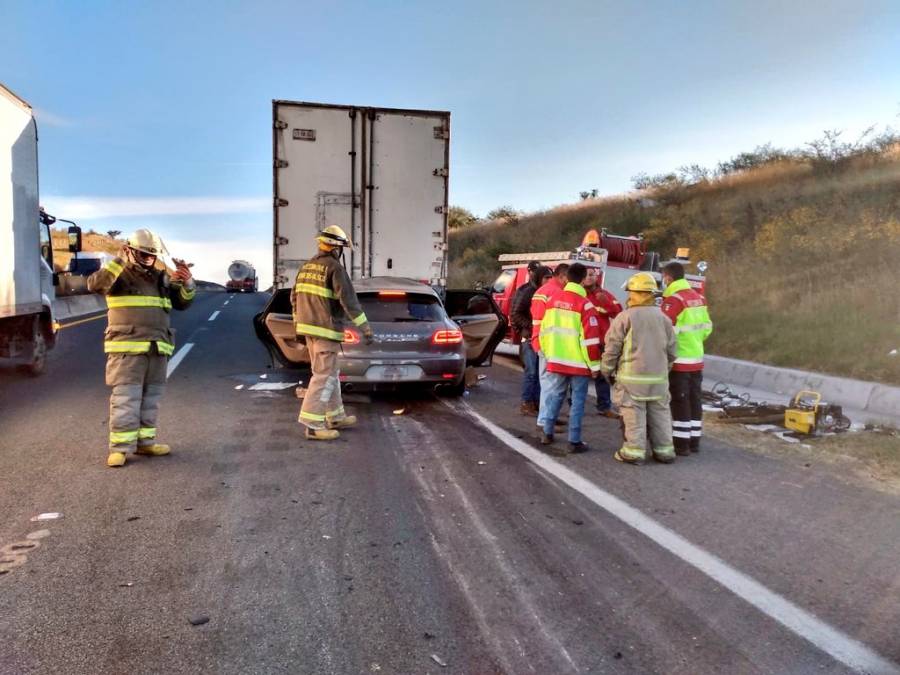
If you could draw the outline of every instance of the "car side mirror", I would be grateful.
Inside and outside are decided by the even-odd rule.
[[[82,249],[82,231],[80,227],[76,225],[71,225],[68,229],[68,248],[69,252],[76,253],[80,252]]]

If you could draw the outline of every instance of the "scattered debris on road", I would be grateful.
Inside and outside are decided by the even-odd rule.
[[[127,521],[128,522],[132,522],[140,519],[140,516],[130,516],[126,519]]]
[[[196,615],[188,618],[189,623],[193,626],[198,626],[206,624],[210,621],[210,617],[205,615]]]
[[[441,657],[436,654],[432,654],[431,659],[440,666],[446,668],[448,665],[446,661],[444,661]]]
[[[31,518],[30,521],[33,522],[52,520],[58,519],[62,517],[62,513],[56,512],[49,512],[47,513],[42,513],[38,515]]]
[[[405,414],[406,410],[407,410],[405,406],[400,408],[396,409],[393,410],[393,414],[396,415],[401,415]]]

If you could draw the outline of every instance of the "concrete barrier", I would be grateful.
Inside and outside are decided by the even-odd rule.
[[[92,294],[79,295],[59,297],[54,300],[54,311],[57,321],[63,321],[106,310],[107,308],[104,296]]]
[[[704,387],[710,388],[718,382],[751,390],[754,398],[767,393],[773,396],[773,402],[786,399],[804,389],[818,391],[826,401],[842,406],[854,421],[879,423],[900,426],[900,387],[775,366],[711,355],[705,355]]]

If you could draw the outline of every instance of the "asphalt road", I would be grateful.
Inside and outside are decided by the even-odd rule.
[[[107,390],[103,383],[102,319],[66,327],[41,379],[0,368],[0,550],[19,565],[0,576],[0,673],[796,673],[897,672],[900,655],[900,499],[845,481],[830,468],[763,456],[709,441],[701,453],[670,465],[624,466],[612,460],[619,434],[616,423],[593,415],[586,420],[586,439],[596,450],[556,461],[538,453],[533,419],[517,415],[517,372],[495,365],[463,400],[405,393],[350,404],[361,424],[328,446],[303,439],[293,389],[253,390],[254,385],[296,381],[299,375],[272,368],[249,323],[265,297],[201,293],[190,311],[174,315],[179,345],[194,344],[171,375],[160,421],[161,439],[174,446],[168,458],[132,458],[121,471],[106,468]],[[57,519],[32,521],[45,513],[60,513]]]

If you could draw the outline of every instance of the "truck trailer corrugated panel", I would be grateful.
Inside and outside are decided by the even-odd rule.
[[[0,317],[41,312],[42,307],[40,280],[40,231],[37,216],[39,210],[38,201],[37,131],[31,107],[0,84]]]
[[[314,254],[316,232],[329,225],[340,225],[350,236],[355,246],[347,252],[347,264],[353,278],[376,276],[408,277],[440,285],[446,277],[450,112],[345,106],[275,100],[273,104],[274,271],[276,289],[292,284],[300,265]]]

